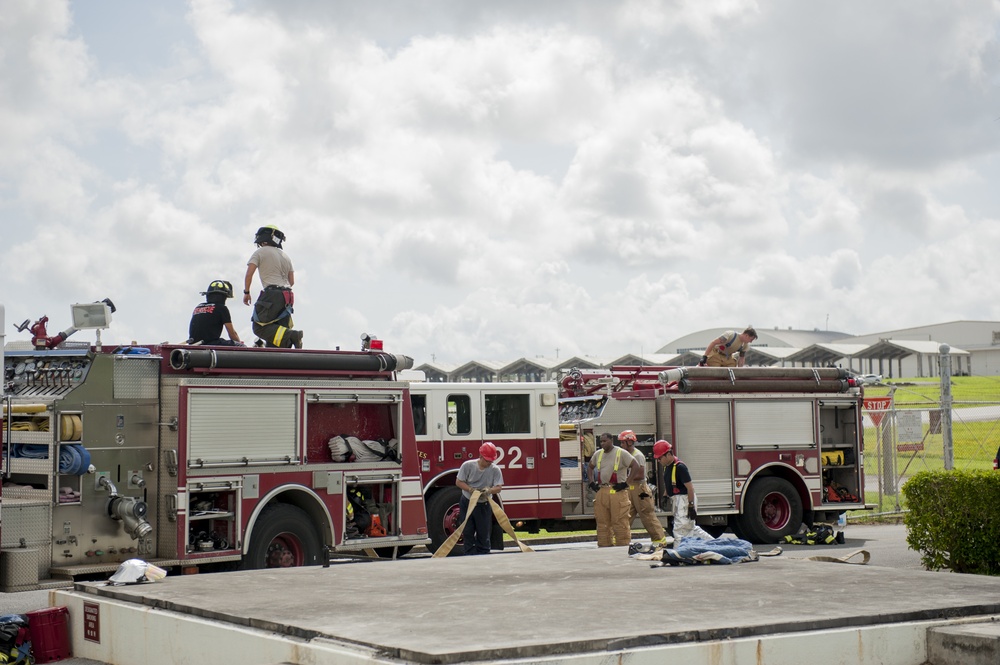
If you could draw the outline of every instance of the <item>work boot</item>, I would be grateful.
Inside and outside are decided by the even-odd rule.
[[[302,342],[303,336],[303,331],[291,330],[288,333],[291,343],[292,348],[300,349],[303,348]]]

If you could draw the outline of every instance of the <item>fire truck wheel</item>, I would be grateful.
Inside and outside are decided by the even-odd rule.
[[[320,565],[321,561],[322,546],[318,535],[308,515],[301,509],[293,505],[277,503],[269,506],[262,511],[254,527],[249,547],[242,564],[242,569],[255,569]]]
[[[784,479],[775,477],[759,478],[751,484],[745,501],[743,514],[736,517],[736,525],[743,538],[754,543],[765,544],[779,542],[784,536],[796,532],[802,522],[803,510],[801,499],[792,485]]]
[[[459,503],[462,492],[456,485],[441,488],[432,495],[427,505],[428,533],[432,541],[429,548],[432,552],[436,551],[460,524]],[[462,554],[461,538],[448,556],[453,556]]]

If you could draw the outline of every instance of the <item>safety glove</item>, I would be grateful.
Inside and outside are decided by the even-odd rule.
[[[703,367],[707,365],[707,356],[703,355],[699,363],[698,367]]]
[[[645,492],[640,492],[639,497],[639,498],[644,500],[645,499],[650,498],[650,494],[649,494]]]
[[[688,505],[687,516],[688,518],[694,520],[697,515],[696,506],[692,503]]]
[[[617,491],[623,491],[627,489],[628,489],[628,483],[624,482],[618,482],[613,485],[613,489]]]
[[[588,486],[590,489],[596,492],[599,491],[600,487],[599,483],[595,482],[591,482]]]

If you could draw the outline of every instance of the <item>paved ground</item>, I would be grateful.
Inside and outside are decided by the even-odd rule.
[[[642,596],[656,603],[655,599],[708,588],[724,591],[731,602],[731,588],[754,589],[756,607],[765,608],[772,605],[797,609],[792,614],[798,618],[802,597],[814,597],[809,574],[799,578],[801,566],[819,566],[823,584],[837,579],[834,596],[852,595],[858,584],[868,596],[877,585],[879,597],[895,595],[897,587],[922,588],[922,598],[930,593],[924,578],[954,580],[977,587],[978,577],[924,574],[910,581],[909,574],[923,570],[919,555],[906,547],[904,525],[847,525],[845,545],[821,546],[785,546],[780,564],[777,559],[731,567],[650,569],[648,565],[627,559],[621,550],[599,552],[593,541],[575,541],[571,539],[534,545],[541,556],[542,573],[517,572],[513,579],[502,571],[512,570],[522,555],[508,548],[503,555],[458,565],[417,557],[401,561],[306,570],[288,576],[304,584],[310,593],[290,594],[283,574],[259,573],[237,579],[238,573],[177,579],[177,585],[133,587],[118,588],[155,592],[145,602],[182,606],[200,603],[207,591],[208,598],[227,590],[245,600],[247,586],[258,587],[257,574],[275,587],[263,586],[255,608],[274,607],[273,597],[280,599],[279,608],[293,596],[340,598],[346,593],[335,570],[350,570],[359,593],[366,594],[365,583],[396,589],[395,597],[417,602],[411,610],[418,617],[426,615],[432,624],[451,622],[450,615],[461,615],[468,596],[463,579],[474,585],[501,580],[503,602],[490,611],[491,621],[505,621],[536,616],[516,600],[523,589],[531,588],[533,593],[554,581],[567,581],[534,606],[545,607],[546,616],[563,611],[579,624],[591,626],[590,620],[579,621],[580,608],[593,607],[595,613],[605,597],[587,581],[609,567],[632,576],[648,590]],[[49,591],[35,591],[0,595],[0,613],[21,613],[49,606]],[[812,555],[840,556],[859,547],[870,551],[872,559],[868,567],[791,562]],[[304,606],[290,613],[290,627],[298,614],[312,617],[314,624],[293,629],[324,632],[344,622],[339,614],[315,615],[314,610]],[[431,608],[424,605],[428,580],[424,571],[445,572],[446,586],[455,588]],[[855,611],[853,607],[842,609],[824,621],[843,621]],[[73,658],[61,662],[67,665],[102,665],[96,660]],[[985,578],[994,599],[1000,579]],[[225,613],[228,601],[221,601],[206,611]],[[252,622],[257,611],[249,610],[234,620]],[[781,591],[758,597],[755,589],[767,590],[776,585]],[[313,588],[314,584],[330,585],[330,589]],[[715,629],[726,623],[721,615]],[[396,586],[409,579],[413,585]],[[396,610],[392,616],[406,616]]]
[[[798,549],[754,563],[725,566],[656,567],[627,557],[623,548],[585,548],[522,554],[436,559],[169,578],[157,584],[120,587],[85,585],[89,593],[308,639],[320,637],[369,647],[381,655],[407,662],[462,662],[467,659],[529,657],[585,651],[606,651],[656,645],[1000,613],[1000,579],[870,565],[862,566],[805,561],[818,550]],[[641,589],[638,603],[655,608],[670,598],[687,599],[669,612],[650,612],[627,621],[607,621],[607,608],[638,602],[625,594],[627,589]],[[369,611],[359,611],[359,600],[370,597],[374,588],[392,593],[392,612],[379,612],[376,622]],[[474,634],[474,644],[462,637]],[[845,544],[837,554],[851,550]]]

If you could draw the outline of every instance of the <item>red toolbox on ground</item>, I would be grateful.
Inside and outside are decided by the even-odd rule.
[[[35,663],[40,664],[62,660],[71,657],[68,608],[64,607],[51,607],[27,612],[29,630],[31,635],[32,649],[35,659]]]

